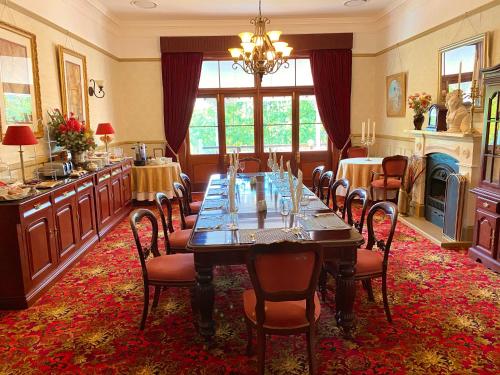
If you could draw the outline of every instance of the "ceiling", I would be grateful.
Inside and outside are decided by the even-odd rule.
[[[126,21],[137,21],[151,19],[174,18],[179,19],[247,17],[254,17],[258,11],[258,0],[151,0],[159,5],[154,9],[140,9],[132,5],[130,0],[86,0],[103,12],[116,19]],[[344,5],[345,0],[262,0],[262,12],[264,16],[293,17],[362,17],[377,18],[390,11],[406,0],[369,0],[363,5],[349,8]]]

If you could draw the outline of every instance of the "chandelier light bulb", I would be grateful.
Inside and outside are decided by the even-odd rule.
[[[240,48],[229,48],[228,50],[230,53],[233,59],[238,60],[240,56],[242,53],[242,49]]]
[[[279,39],[282,33],[281,31],[270,31],[266,33],[271,41],[271,42],[275,42],[279,41]]]
[[[246,53],[252,53],[255,46],[255,43],[251,42],[242,42],[241,45],[243,47],[243,51]]]
[[[255,45],[258,47],[262,47],[264,44],[264,38],[260,36],[257,36],[255,39]]]
[[[293,47],[287,47],[289,46],[285,47],[284,48],[282,52],[283,53],[283,57],[288,57],[290,56],[293,49]]]
[[[240,37],[242,43],[248,43],[252,41],[252,38],[254,34],[250,32],[243,32],[239,34],[239,38]]]
[[[267,51],[267,52],[266,56],[268,61],[273,61],[275,57],[275,56],[273,52],[274,51]]]
[[[289,46],[288,45],[288,43],[284,42],[274,42],[273,45],[276,51],[279,52],[283,52],[285,47]]]

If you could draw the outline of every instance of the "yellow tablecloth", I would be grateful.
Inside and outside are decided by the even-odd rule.
[[[174,192],[172,186],[173,182],[181,182],[180,174],[181,170],[180,164],[176,162],[173,162],[168,164],[162,165],[133,166],[132,171],[132,180],[133,198],[140,201],[147,200],[152,201],[157,192],[164,192],[169,198],[173,198]]]
[[[350,189],[351,191],[356,188],[365,188],[370,196],[371,170],[382,174],[382,162],[383,158],[379,157],[373,157],[368,160],[364,157],[360,158],[352,158],[344,159],[340,161],[337,175],[337,179],[346,178],[350,183]],[[383,199],[380,191],[377,188],[375,195],[376,195],[375,199]],[[338,189],[338,195],[345,195],[345,191],[342,187]],[[395,193],[390,191],[388,198],[392,199]]]

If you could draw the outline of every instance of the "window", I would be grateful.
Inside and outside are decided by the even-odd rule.
[[[253,75],[247,74],[241,68],[233,69],[233,61],[203,61],[202,66],[199,87],[201,89],[226,88],[249,88],[254,87],[254,79]]]
[[[328,137],[320,118],[317,106],[315,95],[301,95],[299,98],[299,151],[319,151],[328,149]]]
[[[217,102],[216,98],[197,98],[195,104],[189,130],[190,152],[193,155],[208,154],[219,154],[217,108]]]
[[[251,153],[255,151],[254,144],[254,101],[253,97],[227,97],[224,99],[226,140],[226,152],[238,151],[242,153]]]
[[[312,86],[313,84],[310,63],[310,59],[291,59],[288,61],[289,67],[282,66],[276,73],[264,76],[262,80],[262,87],[279,87],[302,86]]]
[[[283,152],[292,152],[292,96],[270,96],[268,97],[263,97],[263,116],[264,150],[271,148],[276,151]]]

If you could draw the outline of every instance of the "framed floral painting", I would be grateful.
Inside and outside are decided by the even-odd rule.
[[[38,67],[36,37],[31,33],[0,21],[0,141],[5,133],[8,126],[13,125],[30,125],[37,137],[43,136],[43,131],[40,89]]]
[[[404,72],[392,75],[386,77],[386,113],[388,117],[405,117],[406,109],[406,74]]]
[[[73,113],[75,118],[89,126],[89,110],[87,86],[87,72],[86,57],[83,55],[59,45],[57,48],[61,94],[62,108],[63,115],[69,115]]]

